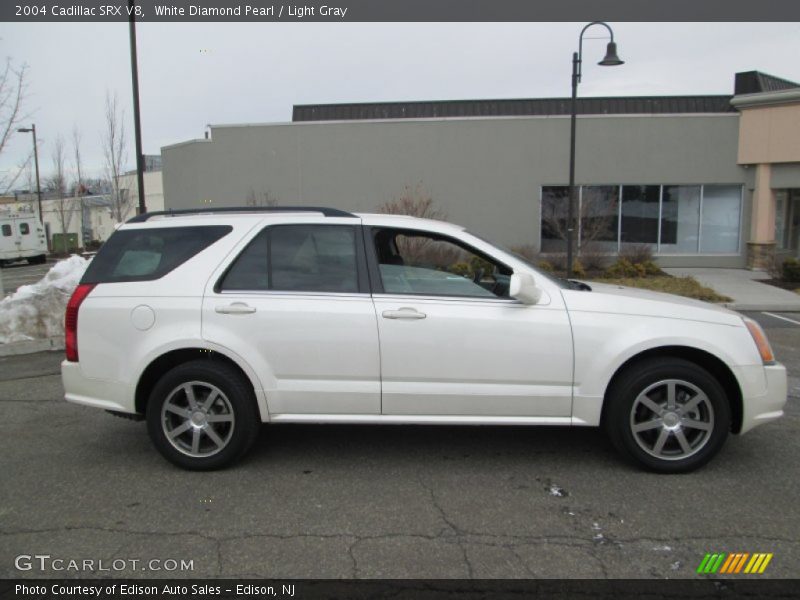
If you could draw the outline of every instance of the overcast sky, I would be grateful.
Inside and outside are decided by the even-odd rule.
[[[572,55],[582,23],[427,24],[329,23],[184,24],[148,23],[137,26],[144,153],[159,153],[162,146],[203,136],[205,124],[291,121],[292,104],[317,103],[569,96]],[[605,68],[594,65],[603,56],[606,40],[590,39],[584,43],[584,75],[579,94],[583,96],[625,95],[732,94],[735,71],[758,70],[800,82],[800,23],[728,24],[612,23],[621,58],[627,62],[622,67]],[[50,147],[59,132],[68,140],[74,125],[82,131],[84,159],[92,175],[99,175],[102,167],[101,135],[106,91],[117,94],[126,111],[130,165],[134,164],[128,24],[4,24],[0,25],[0,54],[29,65],[29,92],[26,108],[43,142],[40,157],[43,177],[51,171]],[[14,167],[30,149],[30,135],[18,134],[0,158],[0,172]],[[587,32],[587,37],[604,36],[605,30],[597,26]]]

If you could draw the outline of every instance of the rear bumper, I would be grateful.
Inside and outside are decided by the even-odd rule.
[[[128,386],[118,382],[88,378],[83,375],[79,363],[65,361],[61,363],[62,380],[65,391],[65,399],[70,402],[102,409],[126,413],[135,413],[134,400],[134,395],[130,390]]]
[[[755,394],[744,394],[743,401],[743,413],[742,426],[739,433],[745,433],[756,426],[777,419],[783,415],[783,409],[787,401],[788,386],[786,368],[781,364],[763,366],[766,387]]]

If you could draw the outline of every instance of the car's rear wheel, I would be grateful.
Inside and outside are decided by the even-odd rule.
[[[225,467],[240,458],[253,444],[260,428],[260,420],[252,387],[237,371],[223,363],[211,360],[197,360],[178,366],[168,372],[158,381],[151,394],[146,411],[148,430],[153,443],[163,456],[176,465],[190,470],[210,470]]]
[[[666,473],[688,472],[705,464],[719,451],[727,437],[731,425],[730,407],[723,387],[709,372],[694,363],[679,358],[657,358],[637,363],[622,374],[609,391],[607,399],[608,405],[604,419],[606,428],[613,443],[621,452],[650,470]]]

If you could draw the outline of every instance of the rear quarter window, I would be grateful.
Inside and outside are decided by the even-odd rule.
[[[104,283],[157,280],[173,270],[232,231],[232,226],[193,226],[185,227],[119,230],[109,238],[89,265],[80,283]]]

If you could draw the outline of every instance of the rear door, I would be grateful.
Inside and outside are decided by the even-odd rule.
[[[380,414],[380,374],[378,337],[375,311],[369,292],[359,219],[326,218],[324,222],[268,225],[239,247],[236,256],[215,273],[208,285],[203,303],[203,337],[209,341],[227,347],[241,356],[256,370],[266,393],[271,420],[291,419],[293,415]]]
[[[17,220],[18,246],[20,250],[25,256],[29,256],[37,252],[44,252],[44,231],[41,225],[34,219]]]

